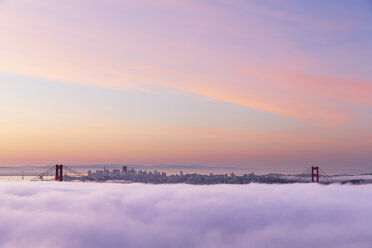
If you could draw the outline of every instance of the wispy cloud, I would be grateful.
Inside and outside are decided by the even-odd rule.
[[[68,1],[23,0],[4,2],[0,17],[0,71],[8,74],[28,76],[25,86],[36,85],[36,81],[47,79],[49,87],[40,86],[28,94],[28,102],[16,87],[11,98],[9,92],[14,84],[1,85],[0,97],[2,101],[1,160],[21,164],[32,159],[38,164],[50,163],[57,158],[73,163],[118,163],[124,160],[131,163],[219,163],[225,153],[231,163],[232,158],[242,161],[260,145],[259,152],[264,158],[291,153],[291,157],[303,154],[318,158],[332,150],[332,156],[343,163],[347,152],[370,154],[371,144],[361,138],[371,136],[372,88],[370,27],[367,1],[357,5],[346,0],[339,3],[296,1],[246,1],[240,0],[196,1],[146,0]],[[171,93],[165,97],[152,98],[158,88]],[[58,94],[73,89],[77,99],[73,101],[66,95]],[[56,90],[52,81],[62,82],[62,87]],[[358,158],[349,164],[357,167]],[[121,95],[117,100],[110,95]],[[193,98],[183,97],[179,95],[192,95]],[[286,136],[276,135],[279,131]],[[277,165],[277,159],[270,164]]]
[[[370,195],[372,185],[360,186],[338,185],[324,186],[311,184],[303,185],[251,185],[239,186],[229,185],[207,186],[175,185],[153,185],[131,184],[127,185],[66,183],[1,183],[0,185],[0,242],[4,248],[58,247],[80,248],[89,247],[131,247],[135,248],[148,247],[227,247],[254,247],[258,248],[275,247],[325,247],[369,247],[372,241],[372,233],[370,227],[372,201]]]
[[[108,87],[118,89],[137,88],[144,83],[153,84],[188,91],[214,99],[319,123],[335,124],[349,120],[354,113],[344,108],[343,101],[370,106],[369,78],[356,80],[357,86],[353,87],[355,75],[350,68],[349,76],[339,75],[344,73],[340,64],[345,63],[346,59],[336,61],[332,57],[346,50],[341,47],[326,58],[315,54],[320,44],[337,43],[339,28],[351,30],[347,23],[355,21],[337,16],[316,18],[296,12],[296,5],[286,8],[277,8],[261,3],[247,3],[243,1],[227,1],[196,3],[189,1],[161,1],[155,4],[148,0],[137,3],[129,1],[124,4],[116,1],[107,1],[104,6],[109,12],[115,13],[115,9],[132,10],[139,14],[135,17],[124,15],[120,17],[109,15],[101,10],[103,6],[93,2],[83,18],[78,10],[80,3],[63,11],[58,2],[38,3],[38,8],[44,9],[44,13],[54,13],[52,18],[46,14],[36,15],[30,11],[20,10],[16,8],[9,12],[1,30],[5,37],[0,43],[3,52],[0,67],[5,71],[102,87]],[[96,27],[86,23],[96,23],[98,19],[97,14],[102,22]],[[237,72],[236,68],[243,68],[251,73]],[[152,15],[146,15],[139,19],[149,8]],[[324,73],[324,68],[335,71],[331,73]],[[25,1],[31,9],[35,5]],[[353,54],[352,49],[348,49],[347,54]],[[283,67],[281,71],[274,69],[279,66]],[[33,29],[38,35],[28,32]],[[337,102],[332,107],[328,102]],[[251,72],[257,70],[258,77]],[[25,38],[30,42],[24,45]],[[314,50],[313,54],[307,50]]]

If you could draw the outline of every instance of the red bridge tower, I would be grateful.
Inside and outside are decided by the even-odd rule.
[[[56,165],[55,178],[56,181],[63,181],[63,165]]]
[[[314,167],[310,168],[312,169],[312,182],[319,182],[319,167],[317,166],[318,167]]]

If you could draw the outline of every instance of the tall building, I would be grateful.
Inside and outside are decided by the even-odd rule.
[[[122,169],[122,174],[125,175],[126,175],[128,170],[127,167],[128,166],[123,166]]]

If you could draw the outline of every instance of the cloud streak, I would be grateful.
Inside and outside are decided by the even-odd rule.
[[[0,242],[4,248],[31,247],[162,247],[313,247],[369,247],[372,241],[372,232],[370,226],[372,199],[370,195],[371,185],[358,186],[340,185],[323,186],[311,184],[301,185],[250,185],[238,186],[228,185],[206,186],[176,185],[153,185],[131,184],[127,185],[109,184],[55,183],[27,183],[1,182],[0,187]]]
[[[55,164],[55,159],[72,164],[115,163],[127,162],[137,164],[172,163],[216,165],[222,161],[224,166],[237,162],[242,166],[255,167],[257,155],[276,170],[279,161],[270,158],[289,154],[286,160],[302,155],[302,164],[327,157],[335,167],[350,160],[349,168],[365,166],[360,157],[369,158],[371,145],[364,137],[371,136],[372,81],[370,47],[370,21],[361,14],[366,8],[344,1],[336,5],[328,3],[253,1],[155,1],[87,1],[24,0],[4,2],[0,18],[0,71],[7,75],[1,79],[0,108],[3,117],[1,121],[0,162],[5,165],[40,164]],[[27,77],[26,86],[15,87],[21,75]],[[69,95],[58,93],[72,90],[77,92]],[[354,154],[343,158],[353,150]],[[45,81],[42,87],[38,81]]]
[[[354,106],[371,106],[370,95],[371,82],[370,77],[355,78],[359,74],[349,67],[346,74],[342,69],[348,59],[331,59],[342,52],[353,55],[354,50],[339,48],[327,58],[299,49],[303,46],[314,47],[320,46],[316,39],[323,39],[325,33],[333,34],[324,43],[337,41],[337,30],[348,26],[340,16],[333,20],[331,26],[337,25],[332,32],[326,27],[331,20],[324,17],[314,18],[304,17],[300,14],[276,10],[264,5],[257,4],[247,4],[240,1],[235,1],[221,8],[212,3],[196,4],[186,1],[179,2],[163,1],[154,5],[146,1],[136,4],[130,1],[120,5],[117,1],[108,1],[104,6],[97,3],[92,4],[82,18],[79,9],[83,3],[70,6],[64,12],[58,2],[45,3],[39,0],[39,7],[44,8],[46,13],[54,13],[56,17],[51,19],[49,15],[36,15],[31,11],[25,14],[16,6],[9,10],[0,29],[5,34],[0,46],[4,52],[0,61],[0,66],[4,71],[101,87],[119,89],[138,88],[145,83],[188,91],[220,101],[232,103],[318,123],[335,124],[346,122],[355,115],[354,111],[344,108],[345,103]],[[113,14],[118,7],[123,11],[131,10],[141,16],[150,8],[152,15],[141,18],[108,16],[101,8],[106,8]],[[306,35],[309,44],[294,40],[303,39],[304,31],[313,35]],[[239,11],[241,7],[251,15],[240,16]],[[27,30],[37,30],[38,36]],[[76,22],[66,24],[66,19]],[[98,26],[86,26],[94,22]],[[31,8],[35,5],[25,1]],[[182,17],[176,18],[173,12]],[[27,44],[20,41],[29,40]],[[97,19],[102,20],[98,25]],[[285,25],[280,23],[292,23]]]

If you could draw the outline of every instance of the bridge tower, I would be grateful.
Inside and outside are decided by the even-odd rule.
[[[55,180],[58,181],[63,181],[63,165],[56,165],[55,176]]]
[[[314,167],[310,168],[312,169],[312,182],[319,182],[319,167],[317,166],[318,167]]]

